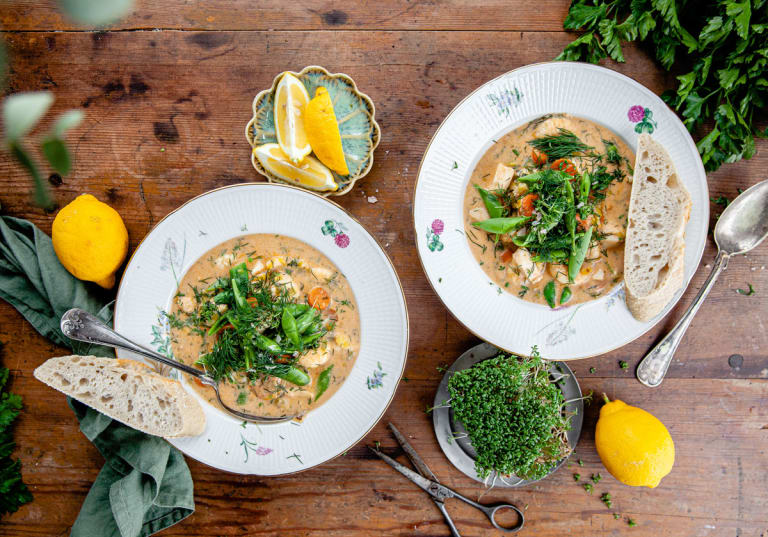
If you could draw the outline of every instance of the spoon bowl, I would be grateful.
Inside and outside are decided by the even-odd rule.
[[[200,370],[169,358],[137,344],[111,329],[98,318],[85,310],[75,308],[69,310],[62,315],[60,326],[63,333],[71,339],[88,343],[124,349],[146,357],[167,366],[171,367],[194,377],[204,384],[213,388],[217,398],[223,409],[228,413],[239,418],[250,422],[262,424],[273,423],[280,423],[292,420],[300,416],[263,417],[243,412],[229,406],[222,400],[219,391],[219,383],[212,377]]]
[[[714,238],[719,250],[726,252],[731,255],[743,254],[759,245],[768,235],[768,181],[764,181],[749,188],[728,205],[721,215],[715,227]]]
[[[726,269],[730,258],[735,255],[744,254],[758,246],[768,235],[768,180],[750,187],[729,204],[721,215],[715,227],[714,236],[718,251],[711,273],[687,310],[675,326],[643,359],[637,367],[636,376],[641,383],[649,387],[655,387],[660,385],[672,360],[673,356],[694,316],[714,285],[720,273]]]

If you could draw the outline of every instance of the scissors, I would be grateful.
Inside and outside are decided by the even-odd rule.
[[[448,513],[444,503],[445,499],[456,498],[476,508],[484,513],[496,529],[507,532],[516,532],[523,528],[524,516],[520,509],[511,504],[500,503],[491,505],[483,505],[467,498],[440,483],[438,479],[395,426],[389,422],[388,426],[418,473],[399,463],[376,448],[368,446],[371,451],[387,463],[429,494],[436,505],[443,515],[451,531],[453,537],[462,537]],[[512,509],[517,513],[518,519],[517,523],[511,527],[504,527],[499,525],[494,518],[497,512],[504,509]]]

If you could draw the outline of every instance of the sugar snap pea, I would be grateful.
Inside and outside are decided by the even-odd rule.
[[[284,309],[282,314],[281,323],[283,331],[288,339],[296,346],[300,346],[300,335],[298,331],[296,319],[294,317],[287,309]]]
[[[502,216],[504,212],[504,208],[497,196],[475,184],[475,187],[484,203],[490,217],[493,218],[498,218]]]
[[[583,264],[587,251],[589,248],[593,232],[593,228],[591,225],[588,230],[583,234],[579,238],[576,242],[570,256],[568,266],[568,271],[569,281],[573,282],[578,274]]]
[[[310,306],[307,304],[287,303],[289,304],[285,304],[284,309],[290,312],[295,318],[304,313],[310,309]]]
[[[516,217],[511,217],[493,218],[478,222],[473,223],[472,225],[489,233],[498,234],[505,234],[515,230],[521,227],[532,218],[528,216],[518,216]]]
[[[327,389],[330,383],[330,379],[332,370],[334,366],[332,363],[329,367],[322,371],[318,377],[315,397],[315,401],[319,399],[321,396]]]
[[[275,341],[262,334],[256,334],[254,338],[254,342],[259,349],[269,352],[273,354],[283,354],[283,350],[279,344]]]
[[[545,286],[543,290],[543,295],[550,308],[555,308],[555,295],[556,293],[554,280],[550,280]]]
[[[296,319],[297,329],[299,334],[304,334],[313,324],[320,314],[315,308],[311,308]]]
[[[572,292],[568,286],[567,286],[562,289],[560,300],[560,304],[564,304],[568,302],[572,297]]]
[[[292,366],[276,368],[269,372],[270,375],[281,378],[299,386],[304,386],[310,383],[310,378],[307,373],[296,367]]]

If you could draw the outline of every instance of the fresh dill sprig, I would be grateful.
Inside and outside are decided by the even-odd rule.
[[[566,129],[560,128],[559,134],[555,135],[546,136],[530,140],[527,142],[537,150],[546,154],[550,162],[559,159],[584,154],[595,148],[583,142],[572,132]]]

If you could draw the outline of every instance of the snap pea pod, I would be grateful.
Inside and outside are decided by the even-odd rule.
[[[528,184],[533,184],[539,182],[545,173],[540,171],[528,175],[517,178],[517,181]]]
[[[580,185],[579,200],[583,203],[588,202],[589,194],[591,186],[592,177],[590,172],[584,172],[581,178]]]
[[[204,290],[206,292],[212,292],[220,289],[224,289],[230,287],[230,279],[226,278],[219,277]]]
[[[222,328],[228,321],[227,315],[222,315],[217,319],[209,329],[207,333],[208,336],[212,336]]]
[[[254,342],[259,349],[269,352],[273,354],[283,354],[284,352],[280,345],[276,342],[270,338],[261,334],[256,334],[254,338]]]
[[[234,297],[233,293],[231,289],[227,289],[216,294],[213,298],[214,303],[219,304],[223,304],[228,303],[232,301]]]
[[[573,249],[570,256],[568,266],[568,271],[569,281],[573,282],[578,274],[585,259],[587,251],[589,248],[593,232],[593,227],[591,226],[584,234],[580,236]]]
[[[566,198],[568,205],[565,222],[566,226],[571,238],[571,248],[572,250],[575,243],[576,223],[576,213],[574,195],[573,187],[569,181],[565,182],[566,190]]]
[[[316,341],[325,334],[325,331],[321,330],[319,331],[313,332],[306,335],[302,336],[301,343],[303,346],[308,345]]]
[[[334,366],[333,364],[321,372],[318,378],[315,397],[315,401],[319,399],[321,396],[327,389],[330,383],[330,379],[332,370]]]
[[[547,303],[551,308],[555,308],[556,304],[555,303],[555,295],[556,293],[554,280],[550,280],[545,286],[543,290],[543,295]]]
[[[501,218],[504,212],[504,207],[500,202],[497,196],[475,184],[475,187],[484,203],[490,217],[493,218]]]
[[[317,317],[319,317],[320,314],[316,309],[312,308],[307,311],[298,317],[296,320],[297,329],[299,334],[305,333],[314,322]]]
[[[300,335],[298,331],[296,319],[294,317],[287,309],[284,309],[282,314],[281,323],[283,331],[288,339],[296,346],[300,346]]]
[[[299,386],[304,386],[310,383],[310,378],[305,372],[298,368],[293,366],[289,366],[287,367],[280,367],[273,370],[267,369],[268,374],[285,380]]]
[[[290,314],[296,317],[306,312],[310,309],[310,306],[307,304],[287,303],[289,304],[285,304],[284,309],[290,312]]]
[[[560,302],[561,305],[567,303],[572,297],[572,293],[569,287],[567,286],[565,287],[564,287],[561,293]]]
[[[473,223],[472,225],[489,233],[498,234],[505,234],[515,230],[521,227],[532,218],[528,216],[518,216],[516,217],[511,217],[493,218],[478,222]]]
[[[247,267],[245,262],[230,269],[230,277],[232,290],[236,304],[243,309],[247,305],[246,298],[248,290],[249,279]]]

